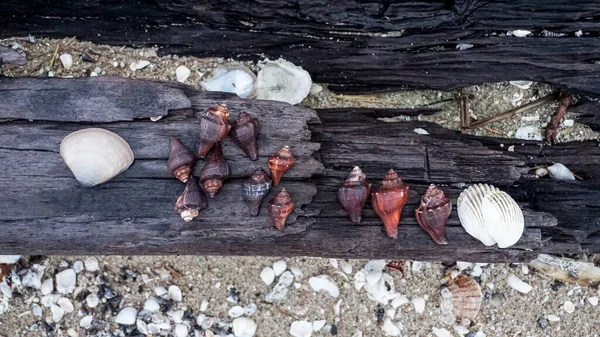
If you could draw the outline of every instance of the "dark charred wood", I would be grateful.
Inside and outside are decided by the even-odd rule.
[[[593,100],[589,98],[585,97],[579,99],[579,102],[575,105],[570,106],[567,110],[573,112],[577,113],[577,121],[584,124],[588,126],[592,129],[596,131],[600,132],[600,104],[597,100]]]
[[[25,56],[9,47],[4,46],[0,46],[0,65],[4,64],[11,65],[24,65],[26,62]]]

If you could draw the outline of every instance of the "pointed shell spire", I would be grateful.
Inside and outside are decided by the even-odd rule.
[[[384,178],[379,189],[371,193],[372,203],[373,209],[383,222],[388,236],[392,238],[397,238],[398,229],[402,209],[408,198],[409,192],[409,187],[402,180],[393,169],[390,169]]]
[[[435,243],[444,245],[448,243],[445,234],[447,220],[450,214],[452,207],[451,201],[442,190],[432,183],[422,197],[420,205],[415,211],[415,216],[418,223],[431,237]]]
[[[223,185],[224,180],[230,176],[230,169],[224,157],[220,143],[216,143],[212,150],[208,161],[203,168],[199,177],[205,189],[211,197],[214,197]]]
[[[338,190],[338,198],[340,202],[352,221],[356,223],[360,223],[362,216],[361,214],[368,196],[369,196],[371,184],[366,182],[366,176],[358,166],[355,166],[342,186]]]
[[[237,121],[234,124],[231,131],[230,136],[232,140],[239,148],[243,150],[250,159],[254,161],[258,159],[257,137],[259,130],[259,126],[258,119],[253,117],[244,111],[239,114]]]
[[[184,145],[179,138],[175,137],[170,137],[170,152],[168,161],[167,165],[170,173],[172,175],[184,183],[186,183],[191,173],[191,171],[195,162],[195,157],[191,150]]]
[[[257,216],[259,212],[262,201],[269,191],[271,186],[271,179],[267,175],[265,171],[261,168],[257,168],[250,176],[248,180],[244,181],[242,184],[243,200],[247,203],[249,211],[252,216]]]
[[[282,188],[280,192],[269,202],[269,214],[275,225],[277,229],[281,231],[284,229],[286,221],[289,215],[293,211],[295,204],[294,200],[292,198],[285,188]]]
[[[289,146],[284,146],[270,157],[268,162],[268,166],[271,172],[271,176],[273,181],[273,186],[277,187],[279,184],[282,177],[292,166],[295,162],[295,159],[292,154]]]
[[[175,211],[179,213],[182,218],[185,222],[189,222],[198,215],[200,211],[206,208],[208,204],[203,190],[199,187],[197,179],[191,175],[187,181],[185,190],[176,202]]]
[[[205,116],[202,117],[200,123],[200,141],[198,153],[200,157],[206,157],[212,146],[226,137],[232,127],[229,118],[229,114],[225,104],[220,104],[213,108],[209,108]]]

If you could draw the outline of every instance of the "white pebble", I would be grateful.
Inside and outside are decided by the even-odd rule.
[[[252,303],[247,305],[243,308],[244,310],[245,315],[250,316],[257,312],[257,306],[254,304]]]
[[[398,326],[392,322],[392,321],[389,317],[384,320],[384,322],[382,326],[382,330],[389,336],[400,336],[400,330]]]
[[[71,68],[73,63],[73,58],[71,54],[64,53],[66,54],[61,54],[59,58],[64,69],[68,69],[67,70]]]
[[[573,303],[574,302],[569,301],[565,301],[564,306],[563,304],[563,309],[568,313],[573,313],[575,311],[575,307]]]
[[[188,79],[191,74],[191,73],[190,69],[185,66],[181,65],[176,68],[176,75],[177,81],[183,83]]]
[[[507,282],[508,286],[524,294],[528,293],[532,290],[532,286],[526,283],[521,280],[515,275],[511,273],[507,278]]]
[[[584,35],[583,34],[582,30],[579,30],[574,33],[574,34],[576,37],[580,37]]]
[[[86,315],[88,316],[84,316],[80,321],[79,326],[85,329],[88,329],[92,327],[92,323],[93,317],[90,315]]]
[[[38,304],[34,303],[33,305],[32,303],[32,313],[36,316],[41,317],[43,313],[42,309]]]
[[[92,308],[96,307],[99,303],[99,298],[96,293],[90,293],[86,298],[86,303],[89,308]]]
[[[158,302],[155,298],[150,298],[145,301],[143,309],[152,313],[156,312],[160,310],[160,306]]]
[[[64,311],[62,308],[55,304],[53,304],[50,308],[52,314],[52,318],[54,322],[59,322],[62,318],[64,315]]]
[[[233,320],[232,324],[233,326],[233,332],[235,337],[253,337],[257,329],[256,323],[252,319],[241,317]]]
[[[594,296],[595,297],[590,297],[587,299],[589,303],[593,306],[597,306],[599,301],[598,297]]]
[[[417,261],[413,261],[411,267],[412,270],[416,272],[418,272],[423,268],[424,264],[423,262]]]
[[[548,321],[552,322],[556,322],[560,321],[560,317],[559,317],[555,315],[548,315],[547,317]]]
[[[119,312],[115,319],[116,324],[127,325],[132,325],[136,323],[137,310],[133,307],[125,307]]]
[[[281,275],[277,284],[273,288],[265,297],[265,301],[269,302],[269,303],[281,301],[285,299],[289,290],[289,286],[293,283],[294,277],[291,272],[287,271]]]
[[[112,63],[113,67],[115,67],[115,68],[119,66],[119,62],[115,61]]]
[[[80,273],[84,268],[84,263],[80,260],[78,260],[74,262],[72,267],[73,269],[76,273]]]
[[[326,320],[317,320],[312,322],[313,330],[315,332],[320,330],[325,326],[326,322]]]
[[[302,270],[298,267],[294,266],[290,268],[290,270],[296,279],[297,280],[301,280],[303,277],[304,276]]]
[[[73,269],[69,268],[61,272],[56,275],[56,289],[59,293],[64,294],[70,294],[75,290],[76,286],[76,274]]]
[[[43,295],[47,295],[52,293],[54,289],[53,288],[53,279],[51,278],[47,279],[41,284],[41,285],[40,289]]]
[[[567,127],[572,127],[574,124],[574,120],[572,119],[566,119],[565,121],[564,119],[563,125]]]
[[[330,259],[330,263],[333,267],[337,269],[338,268],[339,268],[338,262],[337,259],[331,258]]]
[[[435,327],[432,328],[432,329],[435,336],[440,337],[453,337],[451,333],[447,329],[443,328],[439,329]]]
[[[209,303],[210,302],[206,299],[203,299],[200,307],[200,311],[204,312],[205,311],[207,310]]]
[[[93,72],[90,73],[90,77],[97,77],[98,75],[98,73],[97,73],[93,71]]]
[[[297,337],[310,337],[312,334],[313,329],[313,325],[310,322],[306,321],[295,321],[291,324],[289,332],[292,336]]]
[[[204,314],[200,314],[196,319],[196,323],[198,326],[202,326],[202,325],[206,319],[206,315]]]
[[[129,68],[133,71],[140,70],[150,65],[150,62],[145,60],[141,60],[141,61],[134,62],[130,64]]]
[[[337,285],[326,275],[321,275],[317,277],[311,277],[309,280],[309,284],[313,290],[317,292],[321,291],[325,291],[329,293],[332,297],[337,298],[339,295],[339,289]]]
[[[287,266],[285,261],[283,260],[279,260],[275,262],[274,262],[272,267],[274,272],[276,276],[279,276],[286,270]]]
[[[234,306],[229,309],[228,314],[230,317],[235,318],[242,316],[245,312],[243,308],[240,306]]]
[[[270,285],[274,282],[275,278],[275,274],[274,270],[270,267],[267,267],[263,268],[259,276],[260,276],[261,280],[268,286]]]
[[[181,290],[178,286],[172,285],[170,287],[169,285],[168,291],[169,299],[170,299],[177,302],[181,302],[182,300],[182,294]]]
[[[183,324],[176,324],[174,329],[174,333],[176,337],[187,337],[189,332],[189,329],[187,325]]]
[[[61,298],[57,301],[57,304],[64,312],[69,313],[73,312],[74,311],[74,307],[71,301],[67,298],[63,298],[65,297]]]
[[[352,266],[349,262],[345,261],[341,260],[343,261],[340,261],[340,266],[342,270],[345,274],[350,275],[352,272]]]
[[[419,298],[414,298],[412,301],[412,303],[414,307],[416,312],[419,314],[423,313],[423,312],[425,308],[426,302],[424,298],[418,297]]]
[[[301,283],[297,282],[294,283],[294,288],[299,289],[302,287]]]
[[[98,260],[94,257],[87,257],[84,263],[86,271],[90,272],[94,272],[98,270],[99,268],[99,264]]]
[[[521,267],[523,273],[527,275],[528,273],[529,275],[529,269],[527,265],[526,264],[522,264]]]

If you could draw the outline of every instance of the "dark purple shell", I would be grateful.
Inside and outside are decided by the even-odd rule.
[[[186,183],[189,177],[194,164],[196,159],[191,151],[183,144],[179,138],[175,137],[170,137],[170,150],[168,162],[167,164],[170,174],[174,176],[178,179],[184,183]]]
[[[250,176],[250,178],[242,183],[242,187],[243,199],[247,203],[251,216],[257,216],[259,212],[262,201],[269,191],[271,186],[271,180],[262,168],[257,168]]]
[[[191,220],[198,215],[199,211],[205,209],[208,205],[207,199],[205,194],[203,190],[199,187],[197,179],[191,175],[187,181],[185,190],[176,202],[175,211],[179,213],[186,222]]]
[[[243,150],[250,159],[254,161],[258,159],[257,136],[258,136],[259,128],[258,119],[251,117],[247,112],[241,112],[237,120],[231,129],[230,136],[232,140],[239,148]]]
[[[359,167],[354,167],[349,176],[342,186],[338,190],[338,199],[348,214],[351,220],[356,223],[360,223],[362,216],[362,211],[370,192],[370,184],[366,182],[366,177]]]
[[[202,117],[200,123],[200,141],[198,153],[200,157],[204,158],[215,144],[225,138],[229,132],[232,126],[229,120],[229,114],[227,108],[223,103],[214,108],[209,108],[205,116]]]
[[[224,180],[230,175],[230,169],[224,157],[220,143],[216,143],[212,150],[208,161],[203,168],[200,174],[200,180],[211,197],[214,197],[223,184]]]
[[[445,234],[446,224],[452,208],[452,202],[446,195],[443,190],[439,189],[436,185],[431,184],[426,192],[422,197],[420,206],[415,211],[415,216],[418,223],[431,237],[435,243],[444,245],[448,243]]]

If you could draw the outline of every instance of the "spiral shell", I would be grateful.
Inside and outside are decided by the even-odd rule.
[[[415,211],[415,216],[418,223],[431,237],[435,243],[444,245],[448,243],[445,234],[446,224],[452,208],[451,200],[447,197],[443,190],[439,189],[436,185],[431,184],[424,195],[422,197],[420,205]]]
[[[103,183],[110,180],[127,169],[133,163],[134,155],[132,150],[127,142],[117,134],[107,130],[98,128],[88,128],[71,133],[62,140],[60,147],[60,154],[63,159],[76,178],[83,186],[90,187]]]
[[[230,173],[229,167],[223,155],[222,148],[220,143],[216,143],[212,150],[208,161],[203,168],[200,174],[200,180],[211,197],[214,197],[223,185],[224,180],[229,177]]]
[[[277,187],[282,177],[292,166],[295,162],[295,159],[292,154],[289,146],[284,146],[269,158],[268,165],[271,172],[271,176],[273,181],[273,186]]]
[[[393,169],[390,169],[383,180],[379,189],[371,193],[371,197],[373,209],[383,222],[388,236],[392,238],[397,238],[399,223],[402,209],[408,199],[409,191],[409,187],[402,180]]]
[[[524,230],[524,218],[521,210],[517,203],[506,193],[493,186],[485,184],[477,184],[471,186],[460,194],[457,203],[458,214],[462,225],[469,234],[477,239],[487,246],[493,245],[497,243],[499,248],[506,248],[511,246],[518,242],[522,235]]]
[[[232,140],[239,148],[243,150],[250,159],[254,161],[258,159],[257,136],[258,136],[259,128],[258,119],[251,117],[247,112],[241,112],[238,117],[231,130],[230,136]]]
[[[175,208],[175,211],[179,213],[182,218],[185,222],[189,222],[198,215],[200,211],[206,208],[208,204],[203,190],[199,187],[197,179],[191,175],[187,181],[185,190],[177,200]]]
[[[295,203],[290,195],[285,188],[280,189],[282,190],[269,202],[268,210],[269,208],[269,215],[273,221],[277,229],[281,231],[284,229],[286,221],[288,217],[294,209]]]
[[[259,212],[262,201],[269,191],[271,186],[271,180],[267,175],[262,168],[257,168],[250,176],[248,180],[243,182],[242,185],[243,199],[247,203],[251,216],[257,216]]]
[[[213,108],[209,108],[205,116],[202,117],[200,123],[200,141],[198,153],[200,157],[205,157],[213,146],[215,144],[225,138],[229,132],[232,126],[229,120],[229,114],[225,104],[220,104]]]
[[[169,172],[175,177],[184,183],[186,183],[190,175],[192,169],[195,162],[195,158],[193,153],[183,144],[179,138],[175,137],[170,137],[170,152],[168,162],[167,164]]]
[[[442,302],[440,306],[444,312],[447,308],[451,308],[452,312],[456,318],[461,319],[466,318],[472,321],[476,318],[480,309],[482,300],[482,292],[478,283],[470,277],[466,275],[459,275],[454,279],[450,280],[446,286],[448,290],[446,293],[450,296],[444,296],[444,289],[442,295]]]
[[[356,223],[360,223],[362,217],[361,214],[368,196],[369,196],[371,184],[366,182],[366,176],[358,166],[355,166],[344,183],[338,190],[338,199],[348,214],[351,220]]]

